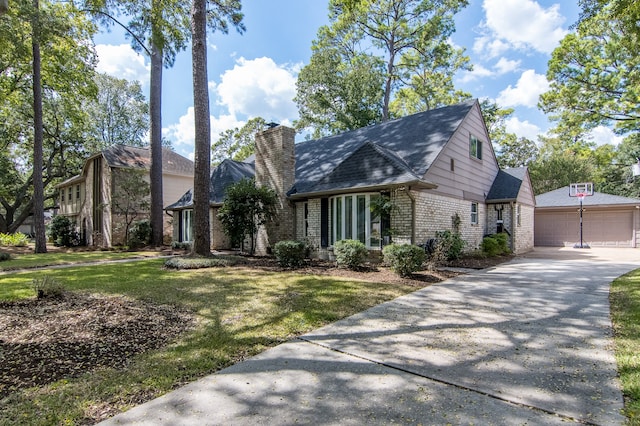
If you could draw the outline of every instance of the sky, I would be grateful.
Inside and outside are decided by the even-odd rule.
[[[244,125],[248,119],[258,116],[289,126],[298,116],[294,100],[297,74],[303,66],[309,63],[312,43],[320,27],[329,24],[327,9],[329,0],[241,0],[246,32],[240,34],[231,28],[228,34],[208,33],[208,71],[212,142],[223,131]],[[579,10],[576,0],[469,0],[469,6],[456,15],[456,31],[450,41],[465,50],[473,65],[473,71],[461,71],[454,78],[456,87],[471,93],[474,98],[489,98],[501,106],[514,108],[515,112],[507,123],[507,130],[536,141],[539,134],[546,134],[553,125],[537,107],[538,97],[549,88],[546,72],[551,53],[578,18]],[[163,71],[163,87],[162,106],[163,136],[171,141],[175,151],[193,160],[194,137],[191,52],[189,47],[177,56],[174,66]],[[139,80],[147,95],[149,88],[149,59],[133,52],[122,31],[112,27],[110,31],[103,31],[95,39],[99,60],[98,71],[129,80]],[[597,128],[592,136],[595,143],[619,143],[619,139],[607,128]]]

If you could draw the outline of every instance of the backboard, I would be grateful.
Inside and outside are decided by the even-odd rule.
[[[576,197],[593,196],[593,183],[589,182],[584,183],[574,183],[570,184],[570,188],[569,195],[571,197]]]

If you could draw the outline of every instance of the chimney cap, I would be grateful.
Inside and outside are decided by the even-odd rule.
[[[266,123],[266,126],[270,129],[272,129],[280,125],[278,124],[280,123],[273,122],[269,122],[271,123]]]

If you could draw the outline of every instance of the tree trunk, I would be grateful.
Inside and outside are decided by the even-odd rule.
[[[159,246],[163,244],[164,225],[163,214],[163,187],[162,174],[163,170],[162,161],[162,118],[161,109],[163,54],[162,49],[152,44],[151,52],[150,93],[149,99],[150,115],[150,151],[151,155],[150,176],[150,208],[151,242],[152,246]]]
[[[210,255],[209,187],[210,183],[210,118],[207,73],[206,28],[206,0],[193,0],[191,14],[193,82],[194,100],[195,136],[194,181],[193,195],[194,207],[193,217],[194,235],[193,254],[206,256]]]
[[[43,164],[43,115],[42,100],[41,77],[41,63],[39,39],[39,0],[33,0],[34,15],[32,21],[33,76],[34,139],[33,166],[33,194],[34,192],[33,216],[35,236],[35,253],[47,253],[44,219],[44,193],[43,174],[42,170]]]

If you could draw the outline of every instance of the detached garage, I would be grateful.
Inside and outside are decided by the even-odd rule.
[[[590,196],[584,197],[583,204],[583,242],[593,247],[640,247],[640,199],[630,198],[595,192]],[[536,196],[534,242],[536,246],[573,246],[580,241],[580,203],[578,198],[569,196],[569,186]]]

